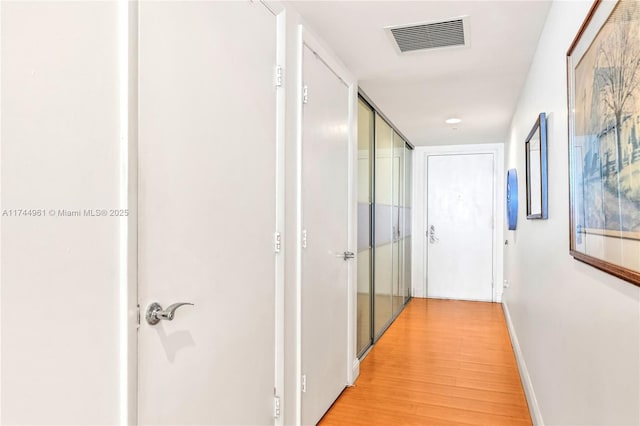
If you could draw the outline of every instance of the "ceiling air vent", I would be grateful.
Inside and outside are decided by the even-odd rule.
[[[444,21],[388,27],[386,28],[392,36],[400,52],[403,53],[421,50],[449,47],[463,46],[467,45],[465,37],[465,18],[457,18]]]

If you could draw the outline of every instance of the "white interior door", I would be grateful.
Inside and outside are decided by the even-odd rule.
[[[494,155],[489,154],[429,155],[427,162],[427,297],[468,300],[489,301],[493,299],[493,285]]]
[[[348,185],[349,137],[348,133],[349,103],[349,91],[347,86],[305,45],[303,53],[303,79],[307,89],[307,102],[303,108],[302,149],[302,209],[303,237],[302,260],[302,373],[304,382],[302,400],[302,425],[316,424],[347,384],[347,312],[348,272],[349,262],[344,260],[344,252],[348,250]]]
[[[273,424],[275,313],[275,267],[273,239],[276,220],[276,90],[273,79],[276,56],[276,17],[260,2],[210,2],[140,2],[139,28],[139,303],[142,317],[139,330],[138,415],[140,424],[257,425]],[[195,305],[179,307],[172,321],[165,319],[152,326],[145,320],[145,311],[155,301],[165,308],[176,302],[189,302]]]

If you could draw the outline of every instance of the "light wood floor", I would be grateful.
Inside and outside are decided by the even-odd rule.
[[[529,414],[501,305],[492,303],[456,301],[431,299],[413,299],[361,364],[359,377],[354,386],[346,389],[320,422],[322,426],[339,425],[492,425],[532,425]]]

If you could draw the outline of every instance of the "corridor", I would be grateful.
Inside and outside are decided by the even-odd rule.
[[[440,0],[354,1],[296,0],[0,1],[0,425],[199,425],[203,426],[418,425],[640,425],[640,0]]]
[[[358,379],[353,387],[347,388],[321,421],[321,425],[395,425],[406,424],[451,425],[462,424],[485,425],[529,425],[531,422],[501,304],[432,299],[413,299],[363,361]]]

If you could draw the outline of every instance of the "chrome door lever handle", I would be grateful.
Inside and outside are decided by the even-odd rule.
[[[343,254],[343,259],[346,261],[355,257],[355,254],[353,252],[345,251]]]
[[[150,325],[155,325],[161,320],[165,320],[172,321],[175,315],[175,311],[180,307],[185,305],[189,305],[193,306],[193,303],[183,302],[179,303],[175,303],[169,306],[163,310],[162,306],[159,303],[155,302],[149,305],[146,311],[145,317],[147,321]]]

